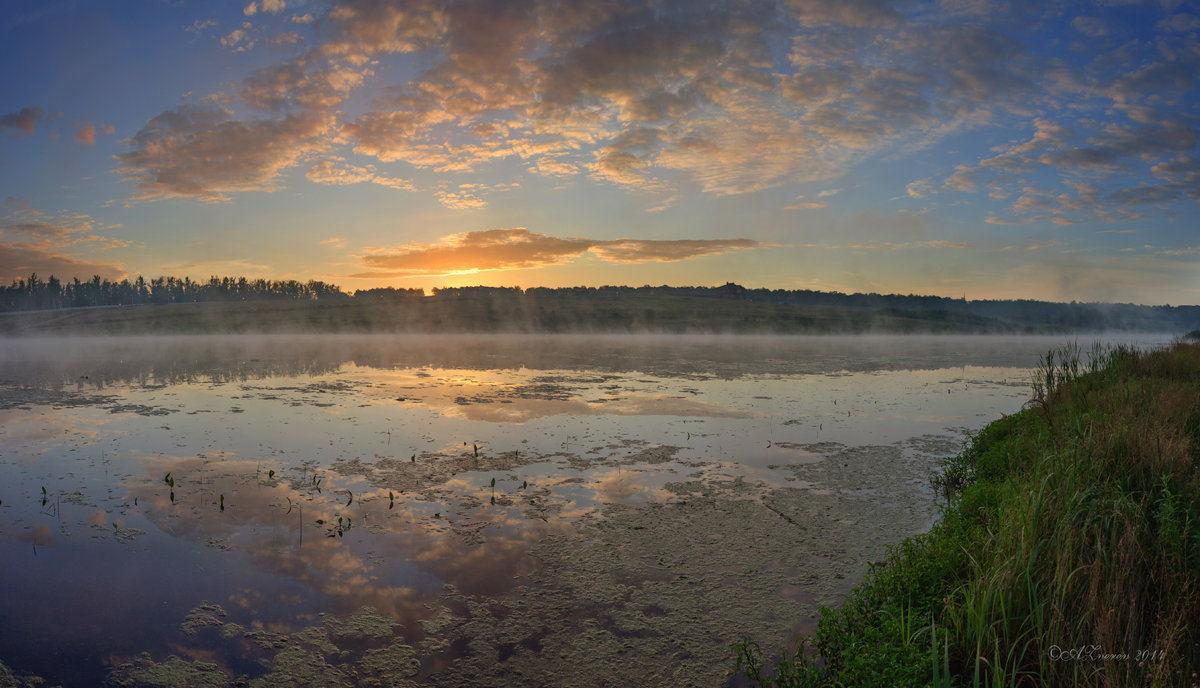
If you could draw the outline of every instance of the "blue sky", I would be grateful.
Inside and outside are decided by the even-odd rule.
[[[245,2],[15,0],[0,8],[0,281],[50,273],[62,278],[238,275],[335,282],[345,288],[642,284],[717,285],[730,280],[751,287],[1147,303],[1200,304],[1200,98],[1200,9],[1195,2],[1104,0],[1057,2],[830,0],[506,0],[502,2],[257,0]]]

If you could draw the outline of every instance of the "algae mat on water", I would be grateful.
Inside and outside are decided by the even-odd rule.
[[[217,605],[203,604],[190,612],[179,628],[196,656],[238,657],[247,671],[172,656],[157,662],[144,655],[113,669],[108,682],[114,686],[328,686],[481,685],[536,686],[718,685],[726,680],[731,644],[747,634],[787,639],[814,626],[817,606],[836,604],[888,544],[922,528],[932,508],[917,482],[904,483],[885,496],[854,489],[863,472],[898,470],[908,453],[898,446],[834,452],[825,460],[838,463],[844,474],[819,491],[808,487],[766,489],[740,479],[710,474],[665,486],[677,499],[663,503],[609,505],[571,529],[548,532],[528,553],[540,563],[522,584],[498,595],[469,594],[447,584],[416,628],[402,628],[387,616],[367,607],[345,617],[323,615],[320,624],[288,634],[245,628]]]

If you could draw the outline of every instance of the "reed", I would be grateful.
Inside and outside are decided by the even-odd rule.
[[[851,685],[858,686],[1200,686],[1200,433],[1200,343],[1182,341],[1162,351],[1092,347],[1087,361],[1077,345],[1049,353],[1037,369],[1027,409],[986,426],[959,454],[946,460],[933,483],[946,502],[940,523],[929,532],[898,545],[840,609],[825,609],[815,637],[819,658],[794,653],[765,676],[761,665],[750,684],[769,686]],[[913,619],[924,620],[914,632]]]

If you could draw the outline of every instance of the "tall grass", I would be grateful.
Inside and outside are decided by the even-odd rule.
[[[784,686],[1200,686],[1200,507],[1200,343],[1181,342],[1163,351],[1092,348],[1085,362],[1077,346],[1049,353],[1036,372],[1032,399],[1025,410],[987,426],[958,455],[947,460],[933,483],[947,501],[941,522],[928,533],[900,544],[841,608],[824,611],[816,635],[817,659],[800,654],[766,676],[760,666],[752,684]],[[926,619],[914,629],[912,619]]]

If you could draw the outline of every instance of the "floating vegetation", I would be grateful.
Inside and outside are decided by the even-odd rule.
[[[161,662],[155,662],[149,653],[142,653],[131,662],[119,665],[112,670],[106,683],[112,686],[127,688],[227,688],[230,684],[229,677],[215,664],[196,661],[188,661],[173,655]]]
[[[317,519],[314,523],[325,528],[327,537],[341,537],[352,528],[352,519],[347,517],[338,516],[336,523],[327,522],[323,519]]]
[[[336,639],[358,640],[367,639],[375,639],[391,637],[396,623],[392,618],[381,613],[374,607],[364,606],[348,617],[343,618],[330,614],[321,614],[322,623],[332,637]]]
[[[227,612],[219,605],[205,601],[195,608],[190,610],[184,621],[180,626],[180,631],[189,636],[195,635],[198,629],[215,626],[220,626],[225,623],[223,619],[227,616]]]
[[[190,612],[179,630],[190,637],[207,628],[217,628],[221,641],[235,642],[244,637],[266,655],[259,660],[262,669],[260,675],[233,677],[216,664],[186,660],[174,655],[157,663],[149,653],[143,653],[130,662],[113,667],[105,683],[109,686],[125,688],[227,688],[234,685],[255,688],[279,688],[301,686],[321,686],[325,688],[407,685],[397,682],[414,676],[420,671],[421,662],[414,648],[393,639],[397,623],[369,605],[348,616],[321,614],[321,623],[289,634],[247,628],[241,624],[223,621],[228,614],[219,605],[205,603]],[[41,683],[18,683],[0,664],[0,688],[30,688]]]

